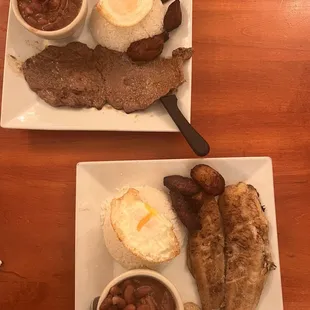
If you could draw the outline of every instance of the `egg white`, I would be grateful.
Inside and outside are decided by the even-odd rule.
[[[179,254],[180,250],[180,246],[177,238],[174,232],[172,223],[167,218],[161,214],[152,206],[150,206],[140,198],[139,191],[131,188],[121,197],[117,199],[113,199],[111,203],[111,211],[110,218],[112,226],[118,237],[127,248],[136,255],[145,260],[156,263],[163,262],[170,260]]]
[[[137,24],[143,20],[150,12],[153,6],[154,0],[100,0],[97,4],[97,8],[101,15],[105,18],[112,24],[116,26],[125,27],[129,27]]]

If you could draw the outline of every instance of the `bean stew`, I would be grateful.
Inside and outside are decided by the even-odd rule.
[[[18,6],[20,13],[25,21],[31,26],[39,30],[48,31],[52,31],[59,30],[65,27],[71,23],[77,16],[81,8],[82,4],[82,0],[18,0]]]

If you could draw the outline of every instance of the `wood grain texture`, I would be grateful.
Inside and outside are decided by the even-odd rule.
[[[306,0],[194,0],[194,20],[193,107],[192,123],[210,141],[212,157],[266,155],[272,157],[274,166],[276,199],[281,264],[285,310],[310,310],[310,237],[309,230],[310,182],[310,2]],[[179,134],[108,133],[100,132],[50,132],[7,130],[0,129],[0,258],[4,263],[0,270],[0,310],[74,309],[74,220],[75,198],[75,166],[78,161],[171,158],[186,158],[194,156]],[[2,78],[3,60],[9,0],[0,0],[0,73]]]

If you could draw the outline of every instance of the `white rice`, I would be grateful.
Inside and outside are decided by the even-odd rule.
[[[98,11],[95,6],[92,12],[90,20],[90,30],[94,39],[101,45],[110,49],[122,52],[126,51],[132,42],[153,36],[163,32],[163,22],[166,10],[161,0],[154,0],[153,8],[147,16],[138,24],[130,27],[122,27],[116,26],[108,22]]]
[[[129,251],[118,238],[111,224],[110,217],[110,204],[111,200],[106,201],[103,209],[101,221],[103,229],[105,244],[111,256],[126,269],[132,269],[144,267],[147,267],[151,269],[157,269],[161,264],[156,264],[148,262],[136,256]],[[173,224],[174,232],[178,240],[180,248],[181,249],[184,243],[185,231],[176,214],[172,208],[170,198],[166,193],[155,188],[146,186],[142,187],[134,187],[139,191],[141,199],[146,202],[169,220]],[[115,198],[121,197],[129,189],[127,188],[121,190],[119,194]]]

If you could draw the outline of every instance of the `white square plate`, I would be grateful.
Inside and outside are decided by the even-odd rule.
[[[118,111],[106,106],[100,111],[94,108],[77,110],[66,108],[53,108],[46,103],[30,90],[22,74],[17,68],[17,64],[10,55],[16,57],[19,61],[23,61],[41,51],[48,45],[66,45],[69,41],[64,40],[60,42],[48,41],[41,39],[24,29],[17,20],[11,8],[10,8],[5,56],[2,107],[1,126],[7,128],[58,130],[101,130],[167,132],[179,131],[161,104],[155,104],[145,111],[127,115],[122,111]],[[170,56],[172,51],[179,47],[192,47],[192,0],[182,2],[183,21],[181,26],[171,34],[169,41],[165,45],[163,56]],[[179,106],[186,118],[190,121],[191,105],[191,80],[192,64],[190,59],[184,67],[186,82],[178,89]],[[75,40],[85,43],[90,47],[95,47],[95,43],[88,29],[88,18],[83,30]],[[97,0],[89,0],[89,15]]]
[[[107,283],[125,270],[121,267],[110,257],[105,246],[100,221],[101,207],[106,200],[111,198],[117,193],[117,189],[127,186],[135,186],[148,185],[163,190],[163,177],[167,175],[176,174],[187,176],[191,168],[197,164],[202,163],[208,164],[220,172],[224,177],[228,185],[242,181],[252,184],[259,191],[262,203],[266,206],[266,214],[270,224],[270,237],[273,259],[278,268],[269,275],[257,310],[283,310],[282,294],[277,233],[277,229],[274,196],[272,165],[271,159],[267,157],[253,158],[192,159],[137,161],[101,162],[92,162],[78,163],[77,168],[76,193],[76,238],[75,261],[75,310],[87,310],[94,297],[99,296]],[[189,301],[200,303],[195,283],[186,266],[186,257],[185,248],[183,247],[181,254],[160,272],[165,276],[176,286],[185,303]]]

